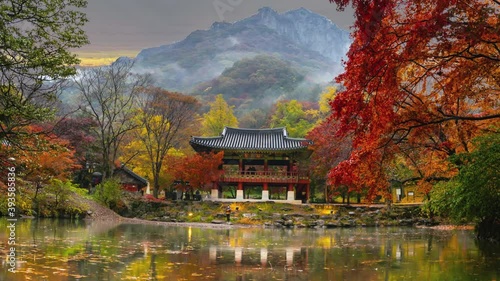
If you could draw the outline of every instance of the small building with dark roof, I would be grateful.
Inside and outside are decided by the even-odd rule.
[[[263,201],[285,199],[290,202],[305,202],[309,197],[309,189],[310,181],[307,169],[301,166],[301,161],[309,157],[312,152],[309,148],[313,141],[302,138],[289,138],[286,128],[256,129],[249,129],[225,127],[220,136],[208,137],[192,137],[190,144],[196,152],[224,152],[223,164],[221,168],[224,172],[220,179],[213,186],[211,199],[221,199],[222,189],[226,186],[236,186],[236,200],[248,200],[249,193],[245,196],[245,189],[262,189],[262,197],[254,199]],[[286,195],[280,199],[281,190],[286,190]]]
[[[129,169],[123,165],[114,169],[113,175],[120,183],[123,189],[132,192],[141,192],[149,195],[149,184],[148,180],[140,176]]]

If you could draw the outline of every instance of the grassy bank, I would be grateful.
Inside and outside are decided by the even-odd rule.
[[[73,218],[77,219],[86,217],[91,207],[81,199],[84,198],[92,198],[87,194],[87,190],[78,188],[70,183],[55,180],[49,185],[36,187],[31,183],[18,180],[15,193],[15,203],[14,201],[15,210],[14,214],[17,216],[27,216],[51,218]],[[7,193],[0,192],[0,215],[5,216],[9,216],[9,207],[7,197]]]

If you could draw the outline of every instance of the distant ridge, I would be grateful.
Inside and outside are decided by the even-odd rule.
[[[253,58],[258,55],[269,55],[288,62],[310,81],[323,82],[330,80],[342,70],[341,62],[347,52],[351,41],[348,31],[341,29],[325,17],[303,8],[282,13],[281,14],[268,7],[260,8],[257,13],[249,17],[233,23],[223,22],[214,22],[208,30],[197,30],[188,35],[184,40],[171,44],[142,50],[135,59],[135,71],[152,73],[158,83],[165,88],[185,92],[193,92],[199,84],[216,78],[235,63],[243,59]]]

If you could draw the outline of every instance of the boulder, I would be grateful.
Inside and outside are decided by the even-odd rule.
[[[328,228],[335,228],[340,226],[341,225],[337,222],[327,222],[326,224],[325,222],[325,227]]]
[[[256,217],[256,214],[254,213],[245,213],[241,215],[245,218],[252,218]]]
[[[279,213],[273,213],[272,216],[274,219],[281,219],[282,215]]]
[[[316,220],[320,218],[320,216],[316,214],[309,214],[311,215],[307,215],[307,218],[314,220]]]
[[[226,214],[222,213],[217,213],[215,216],[216,219],[222,219],[226,218]]]

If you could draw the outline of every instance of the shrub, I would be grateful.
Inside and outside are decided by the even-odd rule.
[[[90,200],[92,200],[94,199],[92,195],[91,195],[87,189],[79,187],[80,186],[75,185],[71,185],[71,187],[69,189],[73,192],[79,195],[80,196]]]
[[[50,183],[45,189],[45,192],[51,195],[52,195],[54,202],[53,200],[53,205],[54,209],[61,209],[66,207],[66,201],[68,200],[69,196],[71,193],[71,188],[73,185],[70,181],[66,181],[64,182],[58,179],[53,179]]]
[[[116,179],[109,179],[96,186],[96,189],[94,194],[94,198],[99,202],[112,209],[116,207],[117,203],[121,200],[121,192],[122,192],[120,184]]]
[[[469,153],[464,153],[452,156],[451,161],[459,168],[459,172],[457,176],[448,182],[436,185],[431,192],[431,198],[429,203],[432,210],[440,214],[449,216],[458,221],[462,220],[475,222],[478,230],[478,237],[487,239],[500,240],[500,208],[498,203],[500,200],[500,181],[498,175],[500,168],[500,134],[495,133],[482,136],[474,140],[475,150]]]

